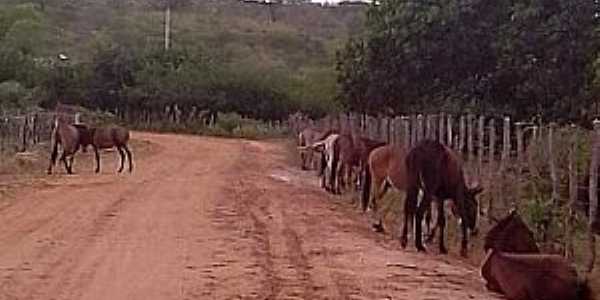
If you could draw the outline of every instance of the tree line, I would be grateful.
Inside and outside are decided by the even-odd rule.
[[[366,34],[350,39],[337,54],[337,63],[339,90],[338,98],[346,109],[363,112],[390,114],[436,111],[484,113],[490,115],[508,114],[519,120],[526,120],[534,116],[559,122],[588,120],[598,114],[597,93],[600,86],[599,52],[600,40],[598,36],[600,9],[598,1],[519,0],[513,1],[459,0],[443,1],[387,0],[367,9]]]
[[[157,5],[109,5],[84,2],[65,7],[58,2],[46,2],[42,7],[38,2],[15,1],[21,4],[0,4],[0,110],[22,110],[33,105],[52,108],[56,102],[81,105],[89,108],[117,112],[132,110],[159,111],[176,104],[180,110],[205,110],[224,112],[235,112],[245,117],[263,120],[284,120],[291,113],[300,110],[316,118],[336,109],[338,104],[334,100],[336,85],[334,48],[341,43],[347,32],[343,24],[355,22],[354,18],[360,18],[360,12],[356,9],[335,13],[314,11],[327,19],[320,21],[335,24],[324,30],[314,32],[302,29],[301,20],[282,18],[276,23],[270,23],[268,19],[256,19],[254,9],[251,14],[243,4],[232,1],[196,4],[190,1],[173,1],[171,48],[165,51],[163,40],[164,3],[156,0]],[[302,8],[303,15],[312,16],[311,8]],[[57,54],[64,54],[68,59],[59,59]]]

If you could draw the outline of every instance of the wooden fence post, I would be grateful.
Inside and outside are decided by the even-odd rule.
[[[437,127],[439,115],[433,114],[435,115],[431,115],[431,122],[430,124],[431,128],[430,139],[435,140],[437,139],[437,131],[438,131]]]
[[[474,155],[474,144],[473,119],[474,119],[473,115],[469,113],[467,116],[467,152],[468,150],[467,159],[470,163],[473,159]]]
[[[488,167],[489,175],[488,173],[490,185],[493,185],[494,180],[493,179],[495,172],[494,173],[495,157],[495,143],[496,137],[495,124],[495,120],[493,117],[489,122],[489,143],[488,152],[489,156]],[[492,191],[490,194],[487,211],[487,215],[489,220],[493,220],[493,204],[495,196]]]
[[[451,114],[448,114],[447,119],[446,127],[447,131],[447,146],[453,148],[453,138],[452,123],[453,123]]]
[[[461,114],[459,121],[459,133],[457,149],[461,156],[464,156],[465,140],[466,133],[465,132],[465,116]]]
[[[444,125],[446,121],[445,118],[445,114],[440,112],[438,116],[438,141],[443,144],[445,141],[445,130]]]
[[[394,124],[396,129],[395,132],[395,144],[398,145],[402,144],[403,142],[403,138],[404,134],[403,132],[404,128],[403,127],[403,123],[402,116],[396,116],[394,120]]]
[[[424,127],[423,120],[424,116],[422,114],[418,114],[417,117],[417,139],[416,141],[417,143],[423,140],[424,132]],[[416,143],[415,144],[416,146]]]
[[[386,122],[386,130],[384,138],[386,138],[383,140],[388,142],[386,143],[392,143],[392,136],[393,132],[392,121],[393,119],[389,117],[387,117],[385,118]]]
[[[592,149],[589,175],[590,173],[589,184],[589,195],[588,240],[588,244],[591,255],[587,268],[590,273],[593,269],[596,257],[595,234],[593,229],[596,222],[598,203],[597,183],[598,177],[598,172],[600,144],[600,120],[596,119],[593,121],[594,129],[592,136]]]
[[[556,128],[556,123],[550,123],[548,130],[548,156],[550,168],[550,173],[552,184],[552,192],[551,197],[552,203],[555,207],[557,205],[560,197],[558,190],[559,188],[559,181],[555,157],[556,155],[555,150],[554,139],[554,135]]]
[[[479,143],[478,150],[478,174],[481,178],[483,175],[483,165],[484,151],[485,143],[484,145],[485,127],[485,120],[484,116],[479,116],[478,121],[478,145]]]
[[[523,123],[518,121],[515,125],[517,144],[516,155],[517,153],[517,169],[519,173],[520,174],[523,168],[524,145],[523,142],[524,137],[523,130]]]
[[[564,254],[567,259],[572,260],[574,254],[573,243],[574,227],[573,229],[574,213],[574,206],[577,199],[577,194],[578,190],[577,185],[577,174],[576,157],[577,135],[577,129],[575,125],[571,124],[569,132],[571,136],[569,140],[568,166],[569,176],[569,198],[568,211],[565,222],[565,250]]]
[[[511,149],[510,134],[510,117],[506,116],[505,116],[503,120],[503,148],[501,162],[500,171],[504,171],[505,168],[508,160],[510,156]]]
[[[367,127],[369,134],[369,138],[374,139],[378,139],[378,122],[377,118],[373,117],[374,116],[369,116],[368,119]]]
[[[404,134],[404,147],[409,148],[411,147],[411,136],[412,138],[410,123],[410,117],[408,116],[403,116],[401,117],[402,121]]]

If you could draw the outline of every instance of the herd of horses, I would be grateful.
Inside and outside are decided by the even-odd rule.
[[[425,220],[428,233],[426,243],[431,242],[439,229],[439,252],[445,254],[447,250],[444,241],[446,218],[444,201],[448,200],[453,215],[457,217],[462,234],[460,254],[467,257],[468,237],[477,233],[478,202],[476,198],[484,189],[477,184],[468,187],[464,175],[462,161],[454,150],[434,140],[425,139],[410,147],[400,144],[389,144],[349,133],[343,133],[335,129],[321,131],[311,125],[298,132],[298,146],[303,170],[317,169],[321,182],[321,187],[333,194],[340,194],[342,189],[352,188],[357,191],[361,189],[361,207],[363,212],[371,209],[377,218],[373,226],[377,232],[384,232],[381,212],[377,203],[389,189],[393,188],[406,194],[404,205],[404,220],[400,239],[403,249],[407,246],[408,227],[414,227],[414,241],[417,251],[424,252],[422,224]],[[488,290],[500,293],[513,300],[541,300],[594,299],[586,280],[579,278],[574,267],[561,255],[541,254],[532,233],[514,208],[506,217],[499,221],[486,233],[484,246],[485,256],[480,270]],[[436,207],[437,217],[435,226],[431,228],[432,207]]]
[[[52,173],[52,170],[56,163],[60,146],[62,153],[59,160],[63,162],[65,170],[69,174],[73,174],[73,163],[75,154],[81,149],[85,153],[88,147],[92,145],[95,155],[96,166],[95,172],[100,173],[100,150],[114,148],[118,150],[121,160],[120,167],[118,171],[120,174],[124,168],[126,158],[129,164],[129,172],[133,172],[132,154],[128,146],[128,142],[130,138],[130,134],[128,129],[114,125],[103,127],[95,127],[82,124],[77,124],[71,123],[58,116],[54,120],[52,132],[52,149],[50,157],[50,163],[47,170],[48,175]]]

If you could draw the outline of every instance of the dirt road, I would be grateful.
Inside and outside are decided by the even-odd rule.
[[[14,195],[0,200],[0,300],[17,299],[357,299],[496,299],[485,292],[477,270],[453,257],[420,254],[400,250],[396,242],[371,232],[362,216],[345,201],[328,196],[317,187],[315,176],[290,164],[288,150],[284,144],[170,135],[133,133],[135,139],[149,142],[154,150],[135,156],[136,168],[133,174],[115,175],[111,155],[107,155],[102,174],[95,175],[83,168],[74,177],[61,174],[46,177],[40,182],[23,187]]]

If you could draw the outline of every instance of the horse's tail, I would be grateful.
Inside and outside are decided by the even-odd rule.
[[[339,156],[340,152],[339,145],[336,140],[335,142],[334,140],[333,147],[333,151],[331,161],[332,159],[331,167],[330,182],[333,193],[335,193],[336,189],[335,190],[336,184],[337,168],[339,160]]]
[[[588,283],[587,279],[581,279],[577,281],[576,292],[576,299],[581,300],[594,300],[595,298],[591,289]]]
[[[362,194],[362,207],[363,211],[366,211],[370,198],[372,181],[372,177],[369,163],[368,160],[365,164],[364,172],[364,176]]]

